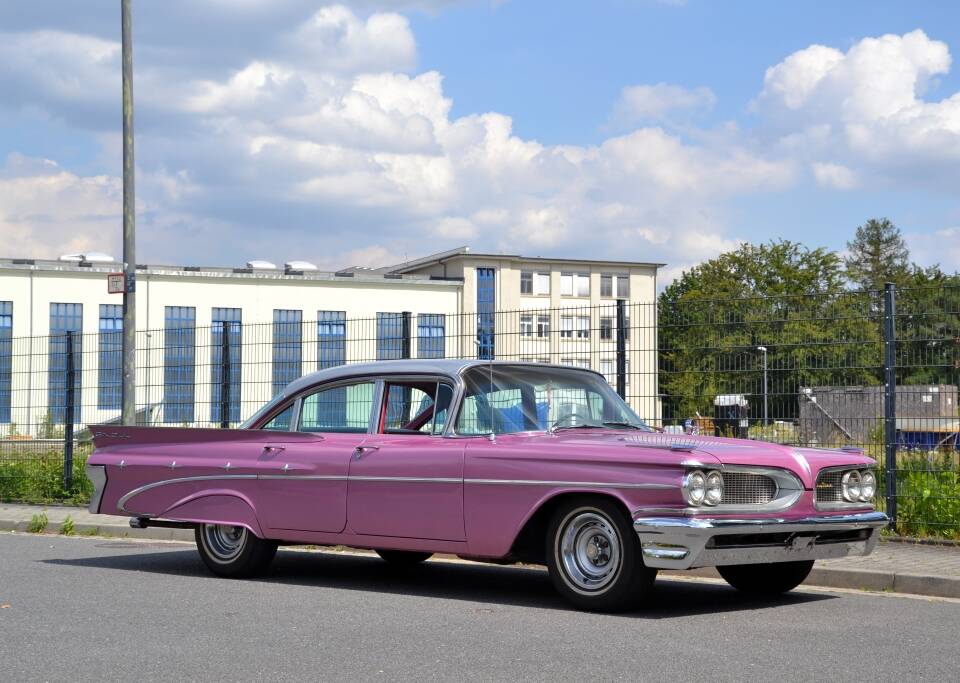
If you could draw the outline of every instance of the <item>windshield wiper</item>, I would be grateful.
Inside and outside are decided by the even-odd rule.
[[[647,431],[643,427],[629,422],[623,421],[604,421],[602,426],[625,427],[642,431]]]
[[[563,430],[576,429],[602,429],[603,425],[587,423],[582,424],[572,425],[554,425],[548,430],[553,433]]]

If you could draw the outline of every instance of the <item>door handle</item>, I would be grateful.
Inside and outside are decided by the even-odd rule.
[[[285,450],[286,446],[274,445],[268,445],[263,446],[263,452],[269,454],[274,454],[279,453]]]
[[[373,452],[379,450],[379,446],[357,446],[354,451],[354,459],[358,460],[362,457],[365,452]]]

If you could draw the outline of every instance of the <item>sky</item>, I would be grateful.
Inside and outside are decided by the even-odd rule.
[[[133,0],[138,262],[157,264],[241,265],[251,259],[313,261],[326,270],[353,265],[380,266],[462,245],[481,251],[666,263],[661,283],[737,244],[783,238],[842,251],[858,225],[873,217],[888,217],[902,229],[917,263],[960,269],[960,75],[952,57],[960,52],[960,4],[936,2],[772,2],[692,0],[473,0],[368,0],[339,4],[302,0]],[[39,0],[0,7],[0,256],[50,258],[73,252],[121,253],[120,15],[117,0]]]

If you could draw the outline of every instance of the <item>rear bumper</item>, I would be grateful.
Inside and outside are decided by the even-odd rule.
[[[791,520],[772,518],[745,519],[672,517],[638,517],[634,519],[634,528],[641,542],[644,562],[648,567],[668,569],[686,569],[698,567],[812,560],[844,557],[848,555],[867,555],[875,548],[881,530],[890,521],[884,513],[872,511],[851,514],[820,516]]]

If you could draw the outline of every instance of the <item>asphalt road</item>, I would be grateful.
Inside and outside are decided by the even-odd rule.
[[[281,551],[268,577],[243,582],[214,578],[205,571],[193,547],[185,544],[0,533],[0,678],[6,681],[61,680],[239,680],[330,679],[541,680],[678,679],[682,680],[953,679],[957,673],[956,637],[960,630],[960,601],[804,589],[773,601],[747,601],[722,584],[660,579],[653,603],[643,612],[616,616],[579,613],[568,608],[554,594],[544,571],[435,561],[400,574],[375,558],[328,553]]]

